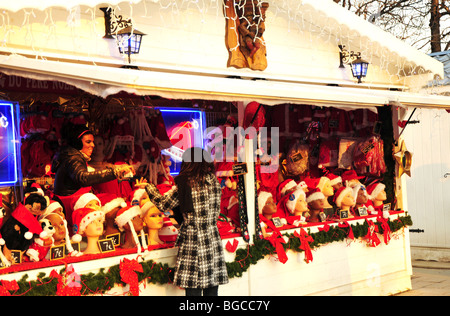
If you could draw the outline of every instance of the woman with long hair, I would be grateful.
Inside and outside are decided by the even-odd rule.
[[[176,243],[179,248],[178,252],[177,263],[174,280],[174,285],[184,288],[187,296],[197,296],[201,295],[210,296],[218,295],[218,286],[228,283],[228,278],[221,238],[217,226],[217,220],[219,216],[221,196],[221,187],[215,175],[214,165],[209,153],[201,148],[193,147],[185,151],[179,174],[175,179],[175,186],[162,196],[155,185],[146,183],[145,179],[136,185],[145,188],[151,200],[162,212],[178,208],[183,218]]]

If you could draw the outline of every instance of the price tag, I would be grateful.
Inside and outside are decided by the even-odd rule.
[[[121,244],[120,233],[114,233],[116,234],[111,234],[106,236],[106,239],[112,239],[113,241],[114,246],[119,246]]]
[[[57,246],[52,246],[50,249],[50,260],[54,260],[61,259],[65,257],[65,244]]]
[[[361,206],[363,207],[358,207],[357,211],[358,211],[359,216],[366,216],[368,215],[368,211],[366,210],[368,210],[366,206]]]
[[[340,219],[348,219],[349,217],[349,211],[347,210],[339,210]]]
[[[391,203],[386,203],[388,204],[384,204],[383,207],[383,211],[390,211],[391,209]]]
[[[300,152],[293,154],[289,157],[291,161],[292,162],[294,163],[299,161],[303,159],[303,157]]]
[[[108,239],[103,239],[98,241],[98,245],[101,253],[105,253],[114,251],[115,250],[114,241],[115,240],[111,239],[106,238]]]
[[[245,163],[237,163],[239,164],[234,164],[232,168],[233,170],[234,176],[243,175],[247,173],[247,164]]]

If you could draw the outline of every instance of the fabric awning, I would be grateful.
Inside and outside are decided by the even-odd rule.
[[[350,109],[379,106],[387,104],[395,104],[414,107],[435,108],[450,108],[450,98],[444,96],[365,88],[351,87],[328,86],[323,84],[313,84],[272,80],[253,80],[235,79],[218,76],[129,69],[27,58],[19,55],[0,56],[0,72],[7,74],[40,80],[50,80],[63,82],[74,86],[87,92],[104,98],[122,91],[139,95],[155,95],[172,99],[199,99],[225,101],[240,101],[245,102],[256,101],[263,104],[272,105],[287,103],[338,107],[344,109]]]

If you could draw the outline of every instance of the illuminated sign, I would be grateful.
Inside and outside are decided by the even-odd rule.
[[[18,143],[18,139],[16,134],[17,114],[18,109],[16,104],[8,101],[0,101],[0,186],[15,185],[18,181],[18,157],[17,153]]]
[[[170,173],[173,175],[178,175],[181,164],[181,157],[185,150],[191,147],[204,147],[203,136],[205,125],[205,112],[198,110],[194,110],[183,108],[158,108],[161,112],[166,128],[166,130],[172,144],[172,147],[162,150],[162,154],[170,156],[172,164],[170,168]]]

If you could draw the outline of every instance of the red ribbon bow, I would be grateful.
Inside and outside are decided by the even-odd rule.
[[[19,288],[18,284],[16,280],[10,281],[2,280],[1,283],[2,284],[0,287],[0,296],[11,296],[10,290],[11,291],[17,291]]]
[[[66,266],[66,270],[61,276],[56,270],[52,270],[50,274],[51,277],[58,279],[57,289],[56,294],[58,296],[81,296],[81,289],[82,287],[80,281],[80,277],[74,270],[72,265]]]
[[[232,253],[234,253],[235,252],[237,248],[239,243],[237,239],[235,239],[234,238],[233,243],[232,245],[229,240],[226,245],[227,252],[228,251]]]
[[[305,259],[304,259],[306,263],[312,262],[313,260],[312,252],[309,243],[313,242],[314,240],[311,236],[307,234],[305,230],[301,227],[300,234],[296,231],[295,230],[294,236],[298,237],[299,238],[301,243],[299,248],[305,251]]]
[[[130,293],[134,296],[139,296],[138,276],[136,272],[143,272],[142,264],[138,263],[136,259],[131,260],[124,258],[120,263],[119,267],[120,271],[121,280],[126,283],[130,285]]]
[[[348,231],[347,238],[354,240],[354,236],[353,231],[349,223],[345,221],[343,222],[338,224],[338,227],[341,228],[346,228],[350,229]]]
[[[390,228],[388,224],[388,220],[380,216],[377,219],[377,221],[381,223],[381,226],[383,230],[384,242],[387,245],[389,242],[391,238],[391,232]]]
[[[318,229],[319,231],[323,231],[328,232],[330,228],[330,227],[326,222],[325,225],[323,227],[319,227]]]
[[[375,247],[379,245],[381,243],[376,233],[378,232],[378,226],[373,223],[373,221],[365,219],[368,224],[369,225],[367,235],[366,233],[365,239],[367,239],[367,242],[369,246]]]

